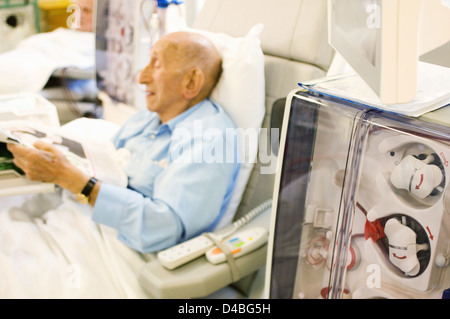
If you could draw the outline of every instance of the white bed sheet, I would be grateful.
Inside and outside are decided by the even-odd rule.
[[[141,287],[137,279],[141,268],[150,255],[144,256],[129,248],[118,240],[116,230],[93,222],[91,218],[92,210],[90,206],[79,204],[69,191],[60,190],[55,193],[24,195],[0,198],[0,298],[150,298]],[[80,118],[61,127],[68,133],[78,133],[79,137],[97,140],[110,139],[117,129],[117,125],[101,120]]]
[[[116,231],[103,225],[95,224],[91,219],[91,208],[76,202],[71,194],[65,191],[55,193],[21,196],[22,204],[15,203],[0,212],[0,298],[149,298],[139,284],[137,277],[140,269],[145,262],[144,257],[118,241]]]
[[[85,70],[93,70],[95,63],[95,35],[91,32],[83,32],[60,28],[51,32],[41,33],[33,35],[21,41],[16,48],[0,54],[0,69],[2,73],[0,77],[0,94],[7,95],[31,92],[36,93],[43,89],[48,80],[54,71],[61,68],[70,67]]]

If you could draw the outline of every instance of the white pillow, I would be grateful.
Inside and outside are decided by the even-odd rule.
[[[249,30],[245,37],[233,37],[225,34],[196,29],[189,29],[188,31],[199,33],[207,37],[214,43],[222,58],[223,73],[210,98],[223,107],[234,122],[237,128],[245,134],[238,135],[240,142],[241,154],[245,155],[238,178],[236,186],[226,212],[216,228],[221,228],[227,225],[232,221],[241,199],[257,157],[259,133],[265,113],[265,89],[264,66],[264,56],[260,44],[259,36],[263,29],[263,24],[257,24]]]

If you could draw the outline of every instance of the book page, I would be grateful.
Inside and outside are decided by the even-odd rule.
[[[48,127],[32,123],[21,121],[10,121],[6,122],[0,122],[2,128],[11,134],[18,140],[18,144],[25,145],[31,147],[38,139],[53,145],[67,157],[69,161],[90,176],[95,177],[101,181],[109,183],[123,187],[127,187],[128,178],[119,163],[114,145],[109,141],[98,141],[83,139],[77,140],[74,136],[63,133],[60,128]]]

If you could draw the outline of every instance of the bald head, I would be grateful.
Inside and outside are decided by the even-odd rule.
[[[207,98],[211,93],[218,81],[222,71],[222,62],[220,56],[215,47],[207,38],[201,35],[187,32],[174,32],[161,37],[150,50],[150,60],[148,64],[141,72],[139,76],[139,82],[145,86],[146,101],[147,107],[150,111],[157,112],[163,124],[167,121]]]
[[[200,93],[199,100],[203,99],[209,96],[220,78],[222,71],[222,60],[217,50],[212,42],[207,38],[199,34],[181,31],[167,34],[161,40],[165,42],[166,44],[174,54],[173,57],[179,64],[182,70],[189,72],[188,71],[194,68],[198,68],[204,73],[205,79],[204,84]]]

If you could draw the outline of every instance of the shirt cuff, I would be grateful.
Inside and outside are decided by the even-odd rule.
[[[130,196],[128,191],[122,187],[117,186],[105,183],[102,183],[98,194],[96,200],[93,212],[92,219],[95,222],[103,224],[117,229],[120,223],[122,217],[121,214],[124,210],[123,208],[125,203],[128,201]]]

